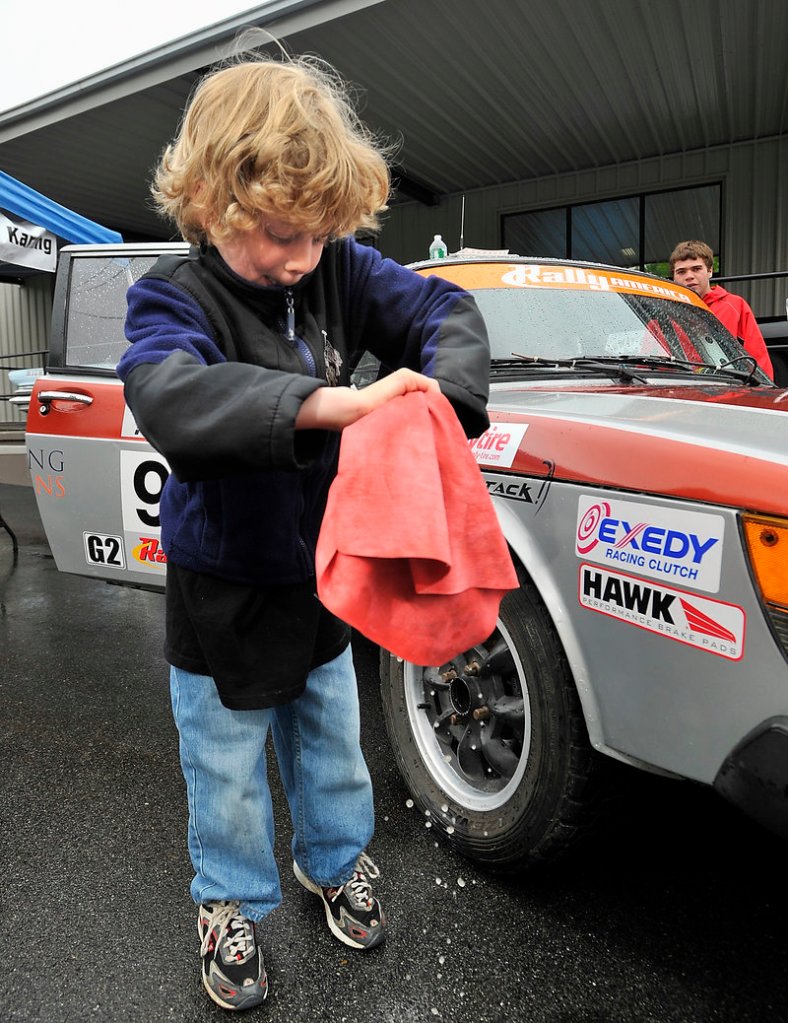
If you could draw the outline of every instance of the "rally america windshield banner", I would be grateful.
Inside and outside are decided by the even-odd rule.
[[[55,235],[43,228],[21,219],[10,217],[0,211],[0,261],[27,268],[41,271],[54,272],[56,268],[57,254],[57,241]]]

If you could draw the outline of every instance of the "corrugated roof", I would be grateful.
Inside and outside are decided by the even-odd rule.
[[[442,196],[491,185],[781,135],[788,133],[788,78],[774,71],[784,65],[788,28],[787,0],[631,0],[402,0],[290,3],[280,0],[281,16],[290,16],[285,41],[291,51],[320,53],[361,89],[363,119],[389,138],[402,139],[398,159],[407,177]],[[198,72],[220,41],[201,38],[123,70],[44,109],[28,110],[20,121],[0,114],[0,168],[69,207],[132,236],[160,238],[166,233],[147,205],[147,179],[161,149],[173,133]]]

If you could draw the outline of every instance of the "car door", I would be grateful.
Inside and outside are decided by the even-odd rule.
[[[127,345],[123,330],[127,287],[147,271],[162,251],[185,250],[185,245],[68,246],[61,250],[56,281],[48,371],[34,383],[28,411],[26,437],[28,463],[42,523],[59,570],[147,588],[163,588],[167,562],[160,546],[159,497],[169,471],[166,462],[144,439],[123,399],[123,388],[113,369]]]

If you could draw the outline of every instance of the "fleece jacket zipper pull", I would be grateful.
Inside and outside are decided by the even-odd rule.
[[[286,336],[288,341],[292,342],[296,340],[295,329],[295,323],[294,300],[292,289],[285,289],[286,307]]]

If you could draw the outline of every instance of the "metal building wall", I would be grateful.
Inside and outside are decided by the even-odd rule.
[[[42,366],[43,356],[34,353],[48,349],[54,276],[49,274],[40,274],[29,278],[24,285],[0,283],[0,395],[7,396],[13,392],[8,378],[8,369]],[[24,423],[25,415],[4,399],[0,404],[0,425]]]
[[[788,135],[774,139],[718,147],[560,175],[533,179],[472,191],[465,194],[464,246],[498,248],[501,244],[501,214],[722,181],[724,209],[722,231],[726,275],[788,270]],[[462,195],[453,195],[432,208],[412,202],[394,207],[389,213],[379,241],[381,252],[404,263],[427,258],[429,244],[435,232],[442,234],[452,252],[460,246]],[[738,283],[733,290],[747,298],[759,316],[784,316],[788,283],[787,279],[776,282]],[[530,253],[526,255],[551,255],[547,253]]]
[[[725,240],[729,255],[725,272],[729,274],[760,273],[788,269],[788,136],[755,144],[730,147],[730,156],[728,197],[725,206]],[[785,316],[788,293],[788,278],[772,282],[737,282],[729,287],[747,299],[758,316]]]

